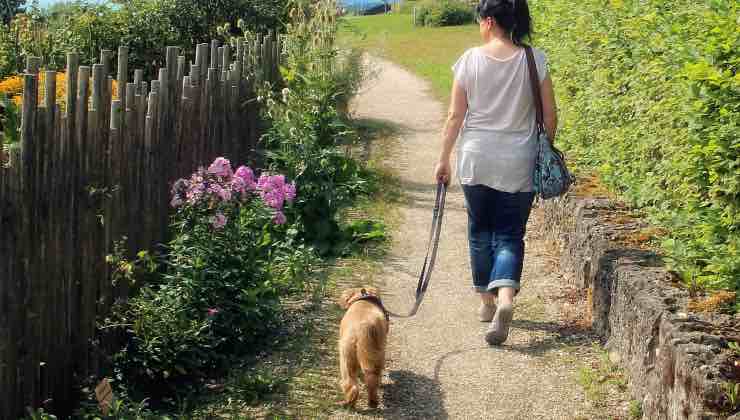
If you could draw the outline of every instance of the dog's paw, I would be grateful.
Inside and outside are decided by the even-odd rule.
[[[354,408],[356,401],[352,401],[342,400],[336,403],[338,405],[343,408],[352,409]]]
[[[368,401],[368,407],[372,409],[377,409],[379,404],[378,401]]]

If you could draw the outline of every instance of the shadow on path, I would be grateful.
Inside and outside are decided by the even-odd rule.
[[[361,149],[361,153],[359,157],[361,161],[368,161],[372,155],[373,150],[373,146],[376,142],[381,141],[389,137],[401,135],[410,132],[410,128],[396,122],[388,120],[371,118],[360,118],[353,121],[356,130],[359,135],[360,139],[359,145]]]
[[[449,416],[443,405],[443,395],[439,381],[407,370],[394,370],[389,372],[391,382],[383,386],[383,399],[385,408],[381,411],[384,419],[436,419],[447,420]],[[415,413],[423,413],[422,417]]]
[[[469,352],[481,350],[485,350],[491,347],[486,345],[482,345],[476,347],[451,351],[443,355],[439,358],[435,364],[434,375],[435,381],[439,382],[439,375],[442,367],[446,360],[455,356],[461,355]]]
[[[439,375],[444,364],[448,359],[471,352],[483,350],[491,350],[512,351],[534,357],[544,357],[548,352],[568,346],[587,345],[598,339],[591,330],[580,330],[568,327],[559,323],[547,321],[525,320],[512,320],[512,328],[530,331],[540,331],[550,334],[540,338],[534,338],[526,343],[506,344],[499,346],[491,346],[484,344],[474,347],[455,350],[444,354],[436,362],[434,372],[434,380],[439,382]]]
[[[512,345],[503,345],[502,349],[516,352],[534,357],[544,357],[548,352],[568,346],[580,346],[587,345],[597,339],[592,330],[585,330],[574,327],[570,327],[560,323],[548,321],[526,320],[512,320],[512,328],[520,329],[530,331],[540,331],[548,334],[542,337],[533,337],[526,343],[520,343]]]

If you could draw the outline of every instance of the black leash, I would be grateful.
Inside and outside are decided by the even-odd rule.
[[[398,318],[408,318],[413,316],[417,313],[429,285],[436,257],[440,236],[446,196],[447,188],[445,184],[440,182],[437,187],[433,216],[425,260],[420,274],[416,290],[415,303],[408,314],[402,315],[387,311],[390,316]]]

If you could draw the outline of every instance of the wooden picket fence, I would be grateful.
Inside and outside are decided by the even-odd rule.
[[[198,44],[189,64],[176,46],[165,48],[166,64],[149,84],[143,80],[143,71],[128,72],[128,48],[120,47],[117,56],[117,92],[113,92],[113,51],[102,50],[98,65],[80,66],[77,53],[67,54],[66,98],[56,98],[55,72],[40,72],[40,59],[28,58],[24,82],[20,146],[5,153],[10,160],[0,167],[0,420],[15,420],[29,407],[49,406],[61,412],[69,412],[74,385],[100,371],[103,359],[96,334],[96,320],[106,315],[112,303],[130,293],[125,282],[112,283],[113,271],[105,259],[119,242],[131,255],[140,250],[152,249],[167,239],[170,184],[177,178],[185,176],[221,155],[240,163],[252,162],[258,137],[258,106],[255,95],[256,82],[278,80],[281,40],[272,35],[239,40],[234,52],[229,45]]]

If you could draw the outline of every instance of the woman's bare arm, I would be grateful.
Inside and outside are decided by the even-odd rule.
[[[553,143],[557,132],[558,119],[556,103],[553,85],[549,73],[541,85],[541,93],[543,105],[543,120],[548,136]]]
[[[451,170],[450,167],[450,157],[464,120],[468,107],[466,91],[454,80],[451,95],[451,101],[443,131],[443,145],[435,173],[437,180],[445,183],[449,182]]]

